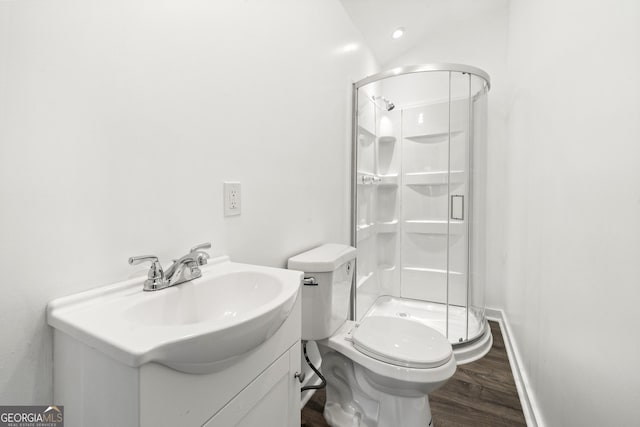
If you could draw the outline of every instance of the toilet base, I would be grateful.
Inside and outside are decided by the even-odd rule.
[[[323,373],[327,380],[327,387],[324,417],[329,425],[335,427],[433,427],[433,423],[427,395],[409,397],[393,395],[384,392],[374,387],[367,378],[363,367],[356,364],[338,352],[322,347],[323,359]]]
[[[325,406],[324,417],[328,424],[333,427],[396,427],[400,426],[405,427],[433,427],[433,422],[428,402],[426,406],[426,411],[419,414],[413,410],[401,413],[399,421],[395,419],[388,423],[388,420],[367,420],[363,413],[346,411],[339,403],[327,403]]]

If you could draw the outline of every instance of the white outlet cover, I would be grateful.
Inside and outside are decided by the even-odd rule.
[[[223,182],[223,194],[224,199],[223,203],[224,207],[224,216],[233,216],[241,214],[241,186],[240,182]]]

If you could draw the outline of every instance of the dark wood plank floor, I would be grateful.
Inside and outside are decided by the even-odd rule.
[[[429,396],[435,427],[506,427],[527,426],[522,410],[498,323],[489,321],[493,336],[493,346],[485,357],[475,362],[458,366],[456,373],[443,387]],[[325,399],[324,390],[318,390],[302,411],[302,427],[324,427],[328,426],[322,415]]]

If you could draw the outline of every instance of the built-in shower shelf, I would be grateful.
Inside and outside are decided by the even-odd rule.
[[[357,228],[357,239],[359,242],[371,237],[372,234],[375,228],[375,224],[371,223],[372,224],[366,224],[358,225]]]
[[[444,132],[438,132],[422,134],[407,136],[404,138],[414,142],[421,143],[425,143],[427,144],[443,142],[447,141],[450,134],[452,138],[462,133],[462,131],[453,131],[449,132],[448,131]]]
[[[398,139],[394,136],[379,136],[378,138],[378,142],[381,143],[395,143],[397,140]]]
[[[434,171],[426,172],[408,173],[404,174],[403,181],[405,185],[446,185],[450,182],[453,184],[458,184],[463,183],[465,179],[465,175],[464,171],[456,170],[452,170],[450,173],[446,171]]]
[[[361,288],[363,286],[372,279],[373,275],[373,272],[369,272],[368,274],[360,276],[358,276],[358,279],[356,285],[357,288]]]
[[[448,233],[457,235],[464,233],[466,225],[465,225],[464,221],[452,221],[448,223],[446,220],[409,220],[404,222],[403,226],[403,230],[408,233],[429,234],[440,234],[445,235]]]
[[[378,266],[378,270],[381,271],[387,272],[391,272],[395,271],[396,267],[395,265],[383,264],[379,264]]]
[[[376,223],[361,225],[357,226],[357,239],[359,242],[369,238],[376,232],[381,234],[388,233],[398,233],[399,221],[397,220],[393,220],[391,221],[387,221]]]
[[[399,224],[398,220],[392,220],[394,221],[382,222],[378,223],[376,226],[376,231],[379,233],[396,233],[398,230],[398,224]]]
[[[374,132],[370,130],[366,127],[362,125],[358,125],[358,134],[368,140],[372,141],[374,140],[376,136]]]

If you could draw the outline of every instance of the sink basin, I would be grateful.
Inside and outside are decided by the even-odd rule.
[[[230,262],[227,257],[219,257],[202,267],[203,276],[190,282],[153,292],[142,291],[143,278],[134,279],[55,300],[48,304],[48,323],[53,327],[131,367],[137,367],[150,362],[156,362],[182,372],[197,374],[213,372],[263,343],[275,333],[290,313],[296,300],[302,278],[301,272]]]
[[[213,321],[219,322],[219,326],[227,323],[236,321],[244,316],[253,314],[254,309],[265,307],[283,291],[284,283],[274,276],[260,272],[241,271],[223,274],[204,281],[195,280],[188,286],[176,286],[169,288],[164,292],[155,291],[153,295],[146,295],[144,299],[132,305],[123,311],[124,317],[135,324],[148,325],[185,325]]]

